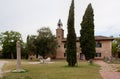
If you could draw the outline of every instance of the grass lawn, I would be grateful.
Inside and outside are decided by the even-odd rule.
[[[99,72],[100,67],[98,65],[94,64],[95,65],[90,65],[86,62],[80,62],[78,63],[78,67],[68,67],[66,61],[60,60],[62,61],[53,61],[56,63],[46,64],[28,64],[28,61],[27,60],[23,60],[22,63],[22,68],[29,70],[27,71],[29,72],[21,73],[11,73],[13,72],[4,73],[4,78],[2,79],[102,79],[102,78]],[[3,71],[16,69],[16,63],[15,65],[16,61],[14,60],[9,60],[9,63],[5,64],[4,68],[3,66]]]

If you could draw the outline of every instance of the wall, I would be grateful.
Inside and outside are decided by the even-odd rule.
[[[102,47],[98,48],[96,46],[96,52],[100,52],[101,53],[101,57],[95,57],[95,59],[103,59],[105,57],[111,57],[112,55],[111,56],[111,51],[112,47],[111,49],[112,44],[111,46],[111,41],[107,40],[109,41],[100,41],[101,44],[102,42]],[[65,42],[61,42],[61,44],[59,48],[57,49],[56,58],[62,59],[65,58],[64,55],[66,48],[64,48],[64,46]],[[80,47],[80,43],[78,42],[76,42],[77,48],[77,54],[78,58],[80,58],[81,48]]]

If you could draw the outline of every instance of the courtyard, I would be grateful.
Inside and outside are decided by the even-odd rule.
[[[55,63],[46,64],[43,64],[35,63],[36,61],[31,61],[34,63],[34,64],[29,63],[32,62],[28,60],[22,60],[22,68],[28,71],[24,73],[13,73],[9,71],[11,71],[15,69],[16,69],[16,60],[4,60],[6,61],[2,69],[3,73],[2,76],[3,74],[3,79],[102,79],[102,78],[99,72],[100,68],[100,66],[96,64],[91,65],[87,62],[86,61],[82,61],[78,62],[78,66],[77,66],[73,68],[74,67],[69,67],[67,66],[67,62],[64,60],[56,60],[52,61]]]
[[[40,64],[39,61],[22,60],[22,68],[28,71],[26,72],[16,73],[10,72],[15,69],[16,69],[16,60],[0,60],[0,77],[1,77],[0,79],[119,79],[120,77],[120,72],[117,71],[120,70],[120,64],[109,64],[103,61],[99,60],[95,61],[96,62],[92,65],[91,65],[86,61],[80,61],[78,62],[78,66],[77,66],[73,68],[74,67],[69,67],[67,66],[67,62],[64,60],[54,60],[52,61],[53,63]]]

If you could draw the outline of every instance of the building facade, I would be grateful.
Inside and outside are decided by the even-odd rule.
[[[105,57],[111,57],[112,55],[112,42],[113,38],[104,36],[95,36],[96,46],[96,55],[95,59],[103,59]],[[56,30],[56,38],[58,42],[58,47],[56,51],[56,58],[61,59],[67,58],[66,57],[66,41],[67,41],[65,37],[64,39],[64,30],[62,28],[62,23],[60,19],[58,23],[58,28]],[[77,37],[76,43],[77,47],[76,51],[77,49],[77,58],[80,59],[85,59],[85,57],[83,53],[81,51],[79,37]]]

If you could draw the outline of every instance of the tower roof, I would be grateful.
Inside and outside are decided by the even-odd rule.
[[[57,24],[60,29],[63,25],[61,21],[61,19],[59,19],[58,24]]]

